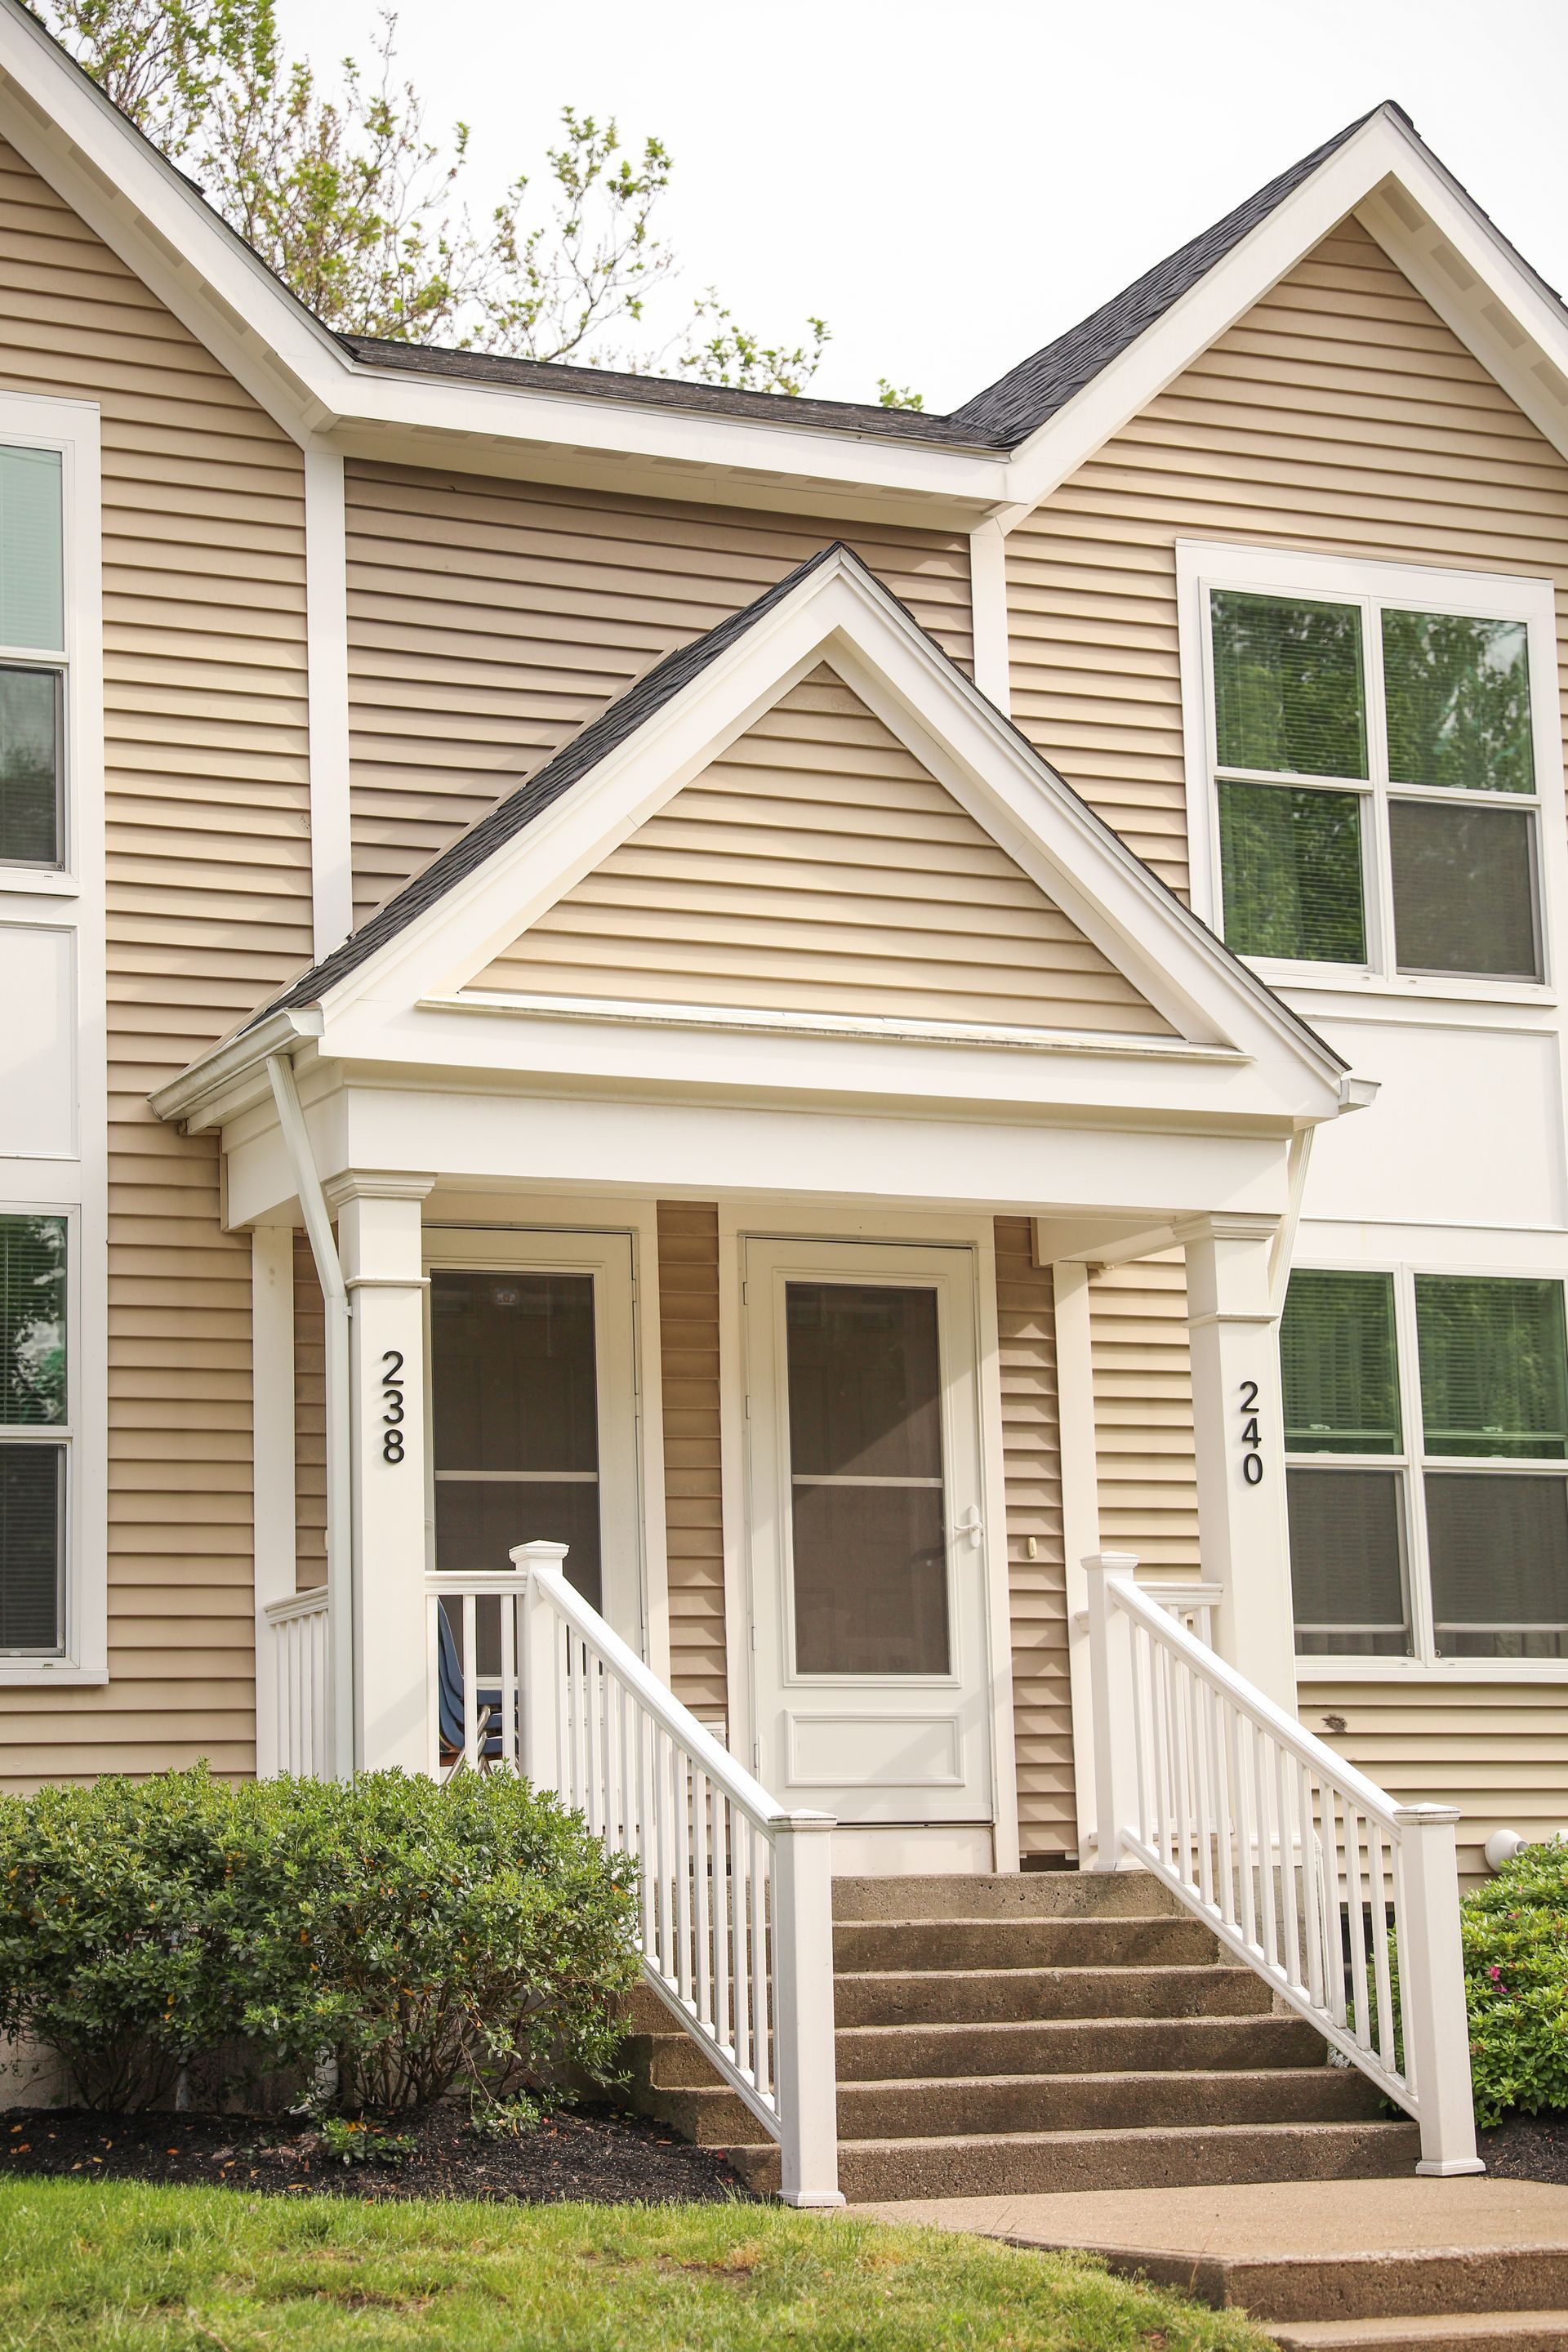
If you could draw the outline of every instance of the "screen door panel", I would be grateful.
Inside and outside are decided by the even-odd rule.
[[[602,1605],[595,1278],[588,1275],[466,1269],[435,1269],[431,1275],[432,1391],[437,1567],[447,1573],[506,1568],[512,1546],[534,1539],[567,1542],[567,1579],[596,1607]]]
[[[873,1285],[790,1282],[786,1289],[794,1657],[797,1673],[869,1675],[947,1675],[951,1663],[937,1301],[930,1289]]]

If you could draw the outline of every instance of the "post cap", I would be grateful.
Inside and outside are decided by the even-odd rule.
[[[533,1540],[510,1549],[510,1557],[516,1567],[529,1569],[558,1568],[563,1563],[570,1548],[567,1544],[545,1540]]]
[[[1108,1552],[1084,1556],[1080,1563],[1086,1571],[1102,1570],[1107,1573],[1131,1575],[1137,1568],[1139,1556],[1129,1552]]]

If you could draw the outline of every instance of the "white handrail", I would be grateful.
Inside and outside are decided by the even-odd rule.
[[[513,1549],[514,1571],[430,1576],[427,1581],[432,1770],[443,1769],[438,1698],[442,1607],[459,1650],[462,1755],[470,1767],[491,1759],[560,1794],[608,1844],[637,1856],[641,1871],[637,1938],[644,1977],[780,2147],[781,2196],[796,2206],[838,2206],[831,1897],[831,1816],[784,1808],[699,1722],[563,1577],[564,1545],[534,1542]],[[480,1665],[479,1610],[495,1602],[500,1643]]]
[[[1086,1559],[1095,1735],[1096,1870],[1141,1865],[1161,1879],[1215,1934],[1421,2126],[1422,2173],[1469,2173],[1484,2169],[1476,2155],[1454,1831],[1457,1807],[1400,1804],[1221,1660],[1133,1577],[1134,1556],[1110,1553]]]

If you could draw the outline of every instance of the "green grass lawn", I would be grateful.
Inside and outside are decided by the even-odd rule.
[[[258,2198],[233,2190],[16,2180],[0,2185],[0,2345],[38,2352],[269,2352],[269,2347],[374,2347],[374,2352],[525,2352],[532,2347],[619,2352],[751,2352],[763,2347],[857,2347],[857,2352],[1257,2352],[1266,2340],[1245,2323],[1115,2279],[1081,2259],[1021,2253],[980,2241],[762,2207],[496,2206],[452,2200],[377,2204],[331,2198]]]

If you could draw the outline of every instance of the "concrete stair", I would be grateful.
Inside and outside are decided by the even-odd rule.
[[[1459,2352],[1507,2347],[1515,2352],[1568,2348],[1568,2190],[1544,2184],[1462,2177],[1432,2180],[1406,2172],[1376,2181],[1319,2181],[1058,2196],[913,2200],[881,2205],[879,2217],[1003,2238],[1016,2247],[1092,2251],[1120,2274],[1151,2278],[1221,2309],[1245,2311],[1286,2352]]]
[[[1415,2127],[1388,2116],[1376,2092],[1358,2072],[1327,2064],[1323,2042],[1302,2020],[1275,2014],[1268,1989],[1248,1969],[1228,1964],[1216,1939],[1147,1875],[1058,1874],[995,1877],[838,1879],[835,1883],[836,2010],[841,2186],[850,2203],[1237,2182],[1333,2179],[1397,2172],[1416,2161]],[[756,2189],[777,2186],[777,2158],[742,2101],[710,2072],[697,2047],[646,1994],[633,2020],[632,2058],[640,2106],[688,2138],[719,2148]]]

